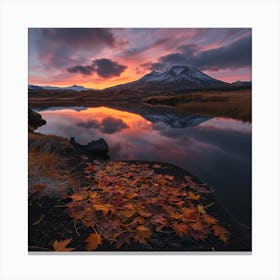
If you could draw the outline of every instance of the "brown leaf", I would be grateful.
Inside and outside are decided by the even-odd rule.
[[[161,214],[157,215],[156,215],[151,218],[151,222],[154,224],[158,224],[165,225],[167,224],[167,219]]]
[[[201,222],[199,220],[198,222],[192,223],[191,226],[195,231],[203,231],[203,226]]]
[[[86,169],[88,169],[86,170],[90,172],[94,171],[94,166],[90,164],[91,165],[88,165]]]
[[[89,251],[97,250],[95,249],[102,243],[102,239],[100,235],[96,233],[91,233],[87,239],[86,240],[88,252]]]
[[[37,192],[39,192],[45,189],[46,187],[46,185],[41,183],[39,183],[34,185],[33,184],[33,189]]]
[[[62,240],[61,241],[55,240],[53,244],[54,251],[62,251],[66,252],[68,251],[72,251],[75,249],[73,248],[67,248],[67,244],[68,246],[69,244],[72,240],[71,237],[70,239]]]
[[[146,239],[150,238],[152,234],[152,232],[148,227],[140,225],[136,228],[137,232],[137,233],[134,237],[135,240],[140,243],[145,244],[147,243]]]
[[[188,234],[188,232],[189,228],[187,224],[181,223],[173,223],[171,226],[174,231],[175,231],[179,238],[180,237],[181,237]]]
[[[93,205],[96,210],[101,211],[103,212],[106,217],[107,214],[110,210],[112,206],[111,204],[95,204]]]
[[[154,164],[152,167],[156,169],[158,169],[162,167],[162,166],[158,164]]]
[[[152,215],[151,213],[146,211],[146,210],[141,208],[137,208],[136,210],[139,215],[146,218],[153,216]]]
[[[218,223],[218,220],[217,220],[213,217],[207,214],[204,214],[203,217],[204,222],[208,224],[212,224],[214,225]]]
[[[70,198],[74,201],[80,201],[84,199],[85,195],[85,193],[78,193],[74,194],[68,197]]]
[[[223,227],[219,225],[213,225],[212,228],[214,232],[214,235],[218,237],[222,241],[226,244],[227,244],[230,233]]]
[[[192,230],[190,231],[189,232],[189,236],[197,241],[201,240],[203,241],[207,238],[208,234],[208,232],[200,231],[196,231]]]

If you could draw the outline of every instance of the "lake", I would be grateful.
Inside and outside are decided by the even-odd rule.
[[[82,144],[86,144],[92,140],[104,138],[110,149],[109,155],[111,159],[118,160],[150,160],[168,162],[184,168],[212,187],[216,192],[223,205],[241,221],[249,225],[251,224],[251,124],[228,118],[213,118],[202,116],[196,116],[179,113],[167,108],[158,108],[131,106],[127,104],[113,106],[109,105],[97,107],[55,107],[36,109],[48,123],[35,131],[42,133],[62,136],[66,138],[75,137],[76,141]]]

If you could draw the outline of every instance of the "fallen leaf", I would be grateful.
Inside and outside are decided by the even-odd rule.
[[[73,248],[67,248],[67,244],[68,246],[69,244],[72,240],[71,238],[68,239],[59,241],[57,240],[54,241],[53,245],[54,251],[62,251],[66,252],[68,251],[72,251],[75,249]]]
[[[200,195],[198,194],[194,194],[193,192],[189,191],[188,195],[189,199],[194,200],[199,200],[200,199]]]
[[[187,235],[189,228],[187,224],[179,223],[173,223],[171,226],[174,231],[175,231],[178,236],[179,237],[183,237],[181,236]]]
[[[205,214],[204,213],[203,218],[204,222],[208,224],[212,224],[214,225],[218,223],[218,220],[217,220],[213,217],[209,215]]]
[[[191,224],[192,229],[194,229],[196,231],[203,231],[203,226],[201,222],[199,221]]]
[[[96,249],[102,242],[101,236],[99,234],[95,233],[91,233],[87,239],[86,238],[87,247],[88,251],[91,251],[96,250]]]
[[[140,243],[145,244],[146,244],[146,239],[150,238],[152,234],[152,232],[148,227],[140,225],[136,228],[137,232],[136,236],[134,236],[135,240]]]
[[[162,167],[162,166],[158,164],[154,164],[152,167],[156,169],[158,169]]]
[[[226,244],[227,244],[230,233],[223,227],[219,225],[213,225],[212,228],[214,232],[215,237],[216,236]]]
[[[189,236],[197,241],[201,240],[203,241],[207,238],[208,234],[208,232],[198,231],[191,230],[190,232],[189,230]]]
[[[111,204],[93,204],[93,205],[95,209],[103,212],[106,217],[107,214],[110,210],[112,206]]]
[[[200,205],[197,205],[198,212],[201,214],[206,214],[206,210],[205,212],[203,205],[199,204]]]
[[[167,224],[167,219],[161,214],[157,215],[156,215],[151,218],[151,222],[154,224],[158,224],[165,225]]]
[[[74,194],[68,197],[70,198],[74,201],[80,201],[84,199],[85,195],[84,193],[78,193]]]
[[[90,172],[94,171],[94,166],[90,164],[91,165],[88,165],[86,169],[88,169],[86,170]]]

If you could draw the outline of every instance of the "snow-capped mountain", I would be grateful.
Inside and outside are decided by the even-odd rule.
[[[193,127],[210,119],[212,118],[208,116],[186,115],[181,116],[174,114],[164,114],[160,115],[152,114],[147,114],[142,117],[146,117],[145,118],[153,123],[163,123],[167,126],[174,128],[178,128]]]
[[[213,78],[209,76],[197,69],[193,67],[185,66],[174,66],[163,73],[159,72],[153,71],[136,81],[116,86],[106,89],[110,91],[135,90],[139,92],[142,91],[166,91],[170,90],[175,91],[181,90],[198,89],[209,89],[224,88],[230,86],[230,84]]]
[[[86,88],[82,86],[74,85],[66,87],[61,87],[45,86],[29,85],[28,84],[28,89],[39,90],[41,89],[46,90],[67,90],[78,91],[93,90],[90,88]]]

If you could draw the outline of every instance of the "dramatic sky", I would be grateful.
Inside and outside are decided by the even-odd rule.
[[[132,81],[139,78],[153,70],[162,72],[174,65],[186,65],[195,67],[215,78],[229,82],[240,80],[251,80],[251,29],[239,28],[182,28],[178,29],[170,28],[115,28],[111,29],[93,28],[30,28],[28,36],[29,46],[29,84],[61,86],[67,86],[75,84],[93,88],[100,89]]]

